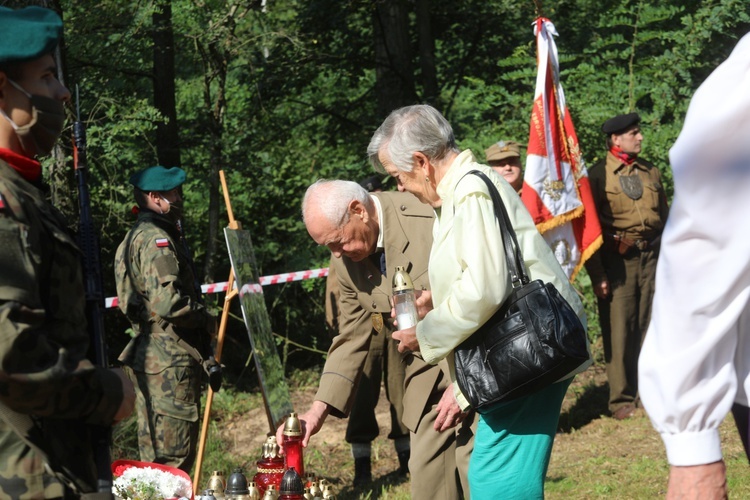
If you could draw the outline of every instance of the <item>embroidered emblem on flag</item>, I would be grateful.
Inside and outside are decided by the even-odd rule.
[[[164,238],[161,238],[156,240],[156,246],[160,248],[167,247],[169,246],[169,243],[168,239]]]

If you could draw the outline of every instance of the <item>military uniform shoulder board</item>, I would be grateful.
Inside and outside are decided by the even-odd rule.
[[[157,239],[156,240],[156,245],[158,248],[162,248],[170,246],[169,245],[169,240],[165,238],[159,238]]]

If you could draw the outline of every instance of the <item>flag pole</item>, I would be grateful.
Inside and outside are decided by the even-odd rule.
[[[543,13],[542,4],[541,0],[533,0],[533,2],[535,6],[535,18],[543,17]]]

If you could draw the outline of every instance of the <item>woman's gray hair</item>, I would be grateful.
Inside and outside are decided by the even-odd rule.
[[[362,203],[367,208],[371,210],[373,203],[368,192],[356,182],[340,180],[332,180],[320,179],[314,183],[307,189],[302,202],[302,213],[303,221],[307,224],[307,216],[311,203],[337,228],[343,226],[349,219],[348,207],[351,201],[356,200]]]
[[[410,172],[413,167],[413,153],[420,152],[424,154],[431,160],[441,160],[450,152],[459,152],[455,140],[452,128],[450,124],[437,109],[428,105],[414,105],[401,108],[392,112],[374,134],[367,149],[369,160],[377,172],[386,173],[378,157],[379,152],[385,147],[392,163],[400,171]]]

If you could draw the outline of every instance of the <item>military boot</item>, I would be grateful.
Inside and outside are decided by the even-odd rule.
[[[410,450],[405,450],[397,453],[399,463],[399,467],[398,472],[401,475],[405,475],[409,473],[409,468],[408,464],[410,457]]]
[[[355,487],[364,485],[372,482],[371,467],[371,461],[370,457],[364,457],[360,458],[355,458],[355,471],[353,483]]]

